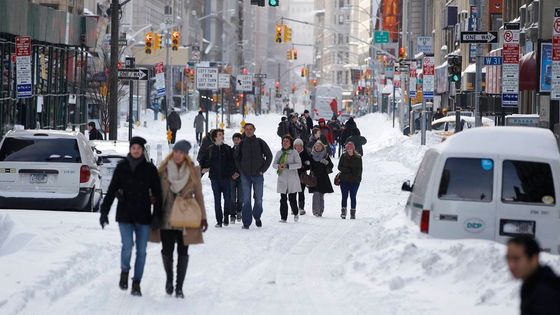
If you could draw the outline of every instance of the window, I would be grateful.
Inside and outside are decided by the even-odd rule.
[[[338,16],[338,24],[343,25],[344,23],[344,14],[343,16],[342,14]]]
[[[506,160],[503,162],[502,195],[502,202],[525,203],[543,203],[549,205],[555,205],[555,191],[552,173],[550,165],[545,163],[522,161]]]
[[[472,158],[447,158],[439,187],[438,198],[446,200],[454,200],[469,201],[488,202],[492,201],[493,185],[494,162],[490,159]]]
[[[4,141],[0,150],[0,161],[27,162],[54,162],[81,163],[81,157],[76,139],[51,139],[15,138],[7,137]]]

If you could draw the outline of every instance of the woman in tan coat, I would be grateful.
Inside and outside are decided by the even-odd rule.
[[[188,154],[191,147],[190,143],[182,139],[174,145],[173,152],[169,154],[160,166],[159,170],[162,187],[162,209],[163,215],[160,232],[162,247],[162,258],[164,267],[166,274],[166,293],[170,295],[173,293],[173,255],[175,244],[177,244],[178,257],[177,266],[177,274],[175,290],[176,297],[180,298],[184,298],[182,287],[186,273],[189,259],[188,250],[189,245],[203,243],[202,232],[206,231],[208,227],[201,184],[200,173],[200,168],[195,166]],[[172,227],[169,222],[170,217],[173,204],[177,195],[181,195],[184,198],[194,198],[200,207],[202,214],[202,220],[199,228],[189,228],[185,229]]]

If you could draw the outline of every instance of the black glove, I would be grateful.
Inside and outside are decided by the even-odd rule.
[[[159,217],[155,215],[152,218],[151,224],[151,228],[152,230],[156,230],[161,228],[161,224],[160,223],[161,221]]]
[[[104,226],[109,224],[108,215],[102,213],[100,217],[100,220],[99,221],[102,228],[103,230],[104,228]]]
[[[202,232],[206,232],[208,228],[208,223],[206,219],[202,219],[201,222],[201,228]]]

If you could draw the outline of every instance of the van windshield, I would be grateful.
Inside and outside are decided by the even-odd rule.
[[[555,194],[554,183],[551,168],[548,163],[544,163],[524,161],[504,160],[503,164],[502,193],[502,202],[530,203],[542,203],[550,205],[555,205]]]
[[[76,139],[66,138],[49,139],[41,138],[20,138],[6,137],[0,149],[0,161],[25,162],[46,162],[69,163],[81,163],[81,158],[77,141]]]
[[[490,159],[476,158],[447,158],[439,186],[438,196],[440,199],[451,200],[490,202],[492,201],[493,187],[494,161]]]

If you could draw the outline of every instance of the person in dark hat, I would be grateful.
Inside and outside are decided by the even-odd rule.
[[[307,128],[310,132],[313,128],[313,120],[310,116],[310,114],[308,110],[304,110],[303,116],[305,117]]]
[[[96,126],[95,122],[91,121],[87,124],[87,127],[89,136],[89,140],[104,140],[104,138],[102,134],[96,127]]]
[[[140,284],[143,274],[146,257],[147,244],[152,226],[157,227],[161,221],[161,203],[162,197],[160,181],[157,169],[153,164],[147,161],[144,155],[146,140],[140,137],[133,137],[130,141],[129,155],[119,163],[115,170],[101,208],[100,224],[102,228],[109,223],[108,216],[113,202],[118,193],[118,203],[116,217],[119,227],[122,245],[121,256],[121,272],[119,286],[122,290],[128,290],[128,279],[133,246],[136,246],[136,255],[131,294],[137,296],[141,296]]]

